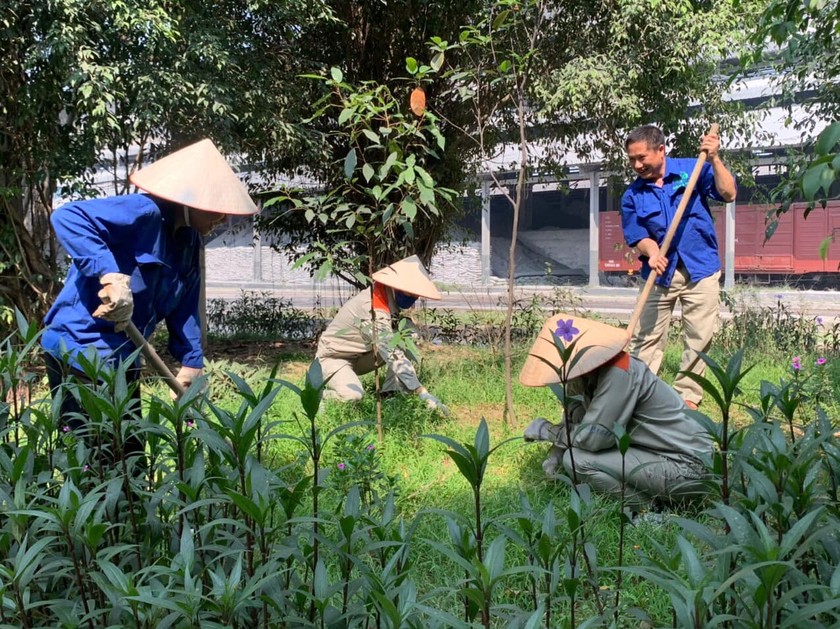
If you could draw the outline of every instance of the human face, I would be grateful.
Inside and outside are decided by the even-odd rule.
[[[626,151],[631,166],[638,176],[647,180],[658,180],[664,176],[665,170],[665,149],[664,145],[652,148],[644,141],[638,141],[628,145]]]
[[[206,236],[219,224],[225,220],[227,215],[220,213],[206,211],[193,208],[189,208],[190,216],[190,225],[199,232],[202,236]]]

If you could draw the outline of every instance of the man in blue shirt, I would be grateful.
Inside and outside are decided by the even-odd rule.
[[[210,140],[203,140],[161,159],[131,176],[132,183],[149,194],[134,194],[67,203],[53,212],[51,219],[58,240],[73,260],[63,288],[45,318],[46,330],[41,339],[51,389],[54,394],[70,375],[82,382],[90,380],[83,372],[85,353],[93,350],[108,364],[122,363],[137,350],[124,331],[130,320],[147,339],[161,320],[167,322],[170,352],[182,365],[176,377],[185,388],[204,372],[199,311],[201,236],[207,234],[229,214],[252,214],[258,211],[242,184]],[[85,428],[87,415],[69,392],[61,399],[64,430]],[[142,454],[144,444],[135,436],[126,437],[123,451],[128,455]],[[140,366],[135,363],[127,369],[130,383],[137,380]],[[133,397],[139,401],[139,386],[133,386]]]
[[[696,353],[707,352],[715,329],[719,307],[720,257],[715,229],[708,203],[709,199],[730,203],[736,196],[736,181],[719,156],[720,138],[712,134],[703,137],[699,150],[707,152],[707,163],[703,166],[694,191],[666,255],[662,256],[659,249],[681,200],[696,160],[666,157],[663,132],[655,126],[647,125],[634,129],[626,139],[625,146],[630,164],[638,176],[622,196],[622,226],[627,244],[640,252],[643,279],[653,271],[658,277],[641,314],[639,326],[630,343],[629,352],[647,364],[654,373],[659,372],[674,306],[680,302],[684,334],[684,348],[679,371],[704,374],[705,365]],[[681,372],[672,385],[690,408],[696,408],[702,400],[702,387]]]

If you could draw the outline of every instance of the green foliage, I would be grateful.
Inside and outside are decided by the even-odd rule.
[[[838,194],[835,183],[840,177],[840,152],[837,145],[839,140],[840,92],[836,79],[840,72],[840,56],[837,52],[837,39],[840,34],[840,7],[837,0],[819,0],[804,2],[793,0],[772,0],[763,8],[757,30],[751,35],[753,48],[743,61],[747,69],[771,67],[774,72],[773,85],[779,93],[778,102],[790,109],[795,105],[801,105],[809,115],[796,119],[790,118],[789,124],[799,131],[804,145],[812,150],[793,157],[788,165],[788,170],[779,186],[774,191],[774,201],[778,204],[777,215],[788,211],[792,202],[802,196],[808,202],[805,216],[819,203],[824,208],[828,199],[836,198]],[[829,125],[815,138],[816,125],[819,120],[829,121]],[[807,99],[799,98],[802,93],[809,95]]]
[[[692,415],[726,443],[718,454],[728,455],[729,500],[723,501],[720,463],[706,461],[711,494],[705,510],[668,514],[657,526],[623,520],[620,503],[595,497],[586,485],[552,484],[533,472],[540,468],[534,447],[520,448],[498,422],[443,421],[412,399],[390,399],[386,440],[370,450],[368,406],[320,405],[317,374],[309,373],[303,386],[281,381],[278,368],[247,381],[231,372],[232,394],[208,400],[197,382],[177,404],[154,395],[163,388],[143,386],[152,394],[141,410],[132,401],[124,370],[110,370],[93,358],[82,367],[99,385],[68,384],[63,394],[79,396],[92,416],[96,442],[62,430],[58,405],[38,398],[44,391],[33,371],[39,330],[19,316],[15,333],[0,344],[0,400],[22,382],[34,395],[0,405],[0,518],[2,623],[11,626],[139,626],[313,627],[330,625],[400,627],[551,626],[717,626],[832,626],[840,622],[840,555],[835,534],[840,523],[840,450],[816,382],[818,365],[790,369],[783,382],[762,384],[762,399],[749,417],[724,429],[699,412]],[[498,361],[477,353],[478,362],[436,367],[432,377],[451,378],[452,401],[467,408],[501,381]],[[748,371],[737,356],[720,364],[710,360],[707,396],[721,400],[730,417],[742,401]],[[146,440],[145,465],[130,466],[118,456],[112,466],[100,455],[108,448],[119,453],[119,439],[140,431]],[[800,432],[788,433],[788,414],[811,406]],[[441,433],[425,440],[416,435],[432,430]],[[626,444],[627,434],[616,434],[618,446]]]
[[[49,218],[56,191],[75,197],[97,196],[93,176],[120,194],[129,191],[128,175],[145,161],[204,137],[211,137],[224,150],[246,155],[255,169],[267,174],[295,166],[312,151],[313,140],[300,127],[299,101],[288,95],[305,91],[292,86],[307,62],[296,54],[294,43],[300,27],[331,19],[324,2],[296,0],[274,3],[228,0],[219,2],[103,1],[81,3],[71,0],[48,2],[16,2],[0,17],[0,130],[4,139],[0,146],[0,268],[0,306],[17,307],[33,319],[41,317],[57,289],[59,260]]]
[[[722,60],[744,52],[751,24],[755,24],[761,3],[735,0],[715,3],[624,1],[603,6],[585,2],[546,2],[501,0],[492,4],[486,18],[463,31],[458,43],[432,38],[432,52],[448,55],[463,48],[469,51],[454,68],[452,89],[482,114],[472,128],[476,136],[493,120],[485,149],[492,150],[496,138],[521,139],[515,117],[518,97],[505,98],[513,84],[529,74],[528,85],[524,84],[529,130],[539,130],[530,144],[542,145],[539,158],[531,147],[528,161],[541,172],[556,172],[570,148],[582,159],[599,153],[614,166],[624,165],[623,141],[627,131],[640,124],[654,122],[674,136],[674,151],[696,153],[697,139],[712,121],[720,123],[728,137],[756,141],[755,122],[737,103],[722,98],[727,86],[717,78]],[[696,114],[685,116],[695,101],[703,104]]]
[[[335,460],[334,469],[328,478],[329,485],[338,491],[341,496],[347,496],[354,487],[359,493],[360,500],[367,505],[378,503],[391,492],[398,488],[396,480],[383,472],[381,468],[381,453],[376,449],[375,439],[369,434],[348,433],[337,434],[333,451]]]
[[[237,300],[213,299],[207,301],[206,313],[209,333],[223,337],[304,340],[316,338],[324,328],[324,323],[311,315],[293,307],[291,300],[271,296],[268,292],[243,291]]]
[[[462,344],[481,347],[489,347],[496,353],[502,345],[504,332],[499,311],[506,306],[507,298],[500,295],[490,309],[483,303],[474,304],[468,312],[464,313],[444,308],[427,308],[419,316],[419,320],[425,328],[424,334],[428,339],[451,344]],[[511,335],[515,341],[531,341],[537,331],[548,317],[563,312],[576,313],[582,299],[572,291],[566,288],[554,287],[550,293],[541,293],[514,299],[513,304]]]
[[[336,125],[328,139],[342,154],[323,170],[326,192],[313,196],[297,195],[276,197],[265,203],[289,202],[292,209],[264,219],[269,230],[295,233],[286,250],[297,263],[322,274],[331,272],[360,287],[368,283],[367,277],[378,268],[417,252],[417,235],[440,224],[443,210],[454,198],[454,191],[437,185],[429,170],[445,147],[445,141],[437,127],[437,118],[428,111],[418,118],[409,112],[387,87],[368,82],[356,86],[346,83],[340,70],[333,67],[328,78],[311,77],[324,83],[330,93],[315,105],[314,120],[328,119]],[[308,249],[302,252],[297,245],[303,231],[310,240]],[[428,261],[431,249],[423,255]]]
[[[801,316],[779,296],[774,306],[761,306],[754,303],[749,294],[728,293],[722,292],[722,299],[732,314],[731,319],[721,321],[720,329],[716,335],[715,342],[724,352],[734,352],[738,347],[750,350],[759,350],[767,355],[790,356],[796,354],[813,352],[819,347],[823,347],[830,351],[837,351],[840,347],[840,339],[833,328],[825,331],[821,317],[811,317]]]

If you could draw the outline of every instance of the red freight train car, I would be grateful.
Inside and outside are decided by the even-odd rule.
[[[806,219],[803,215],[805,204],[793,204],[790,210],[779,219],[779,224],[773,236],[765,242],[765,218],[772,205],[736,205],[735,230],[735,273],[740,276],[747,275],[761,278],[795,280],[799,279],[818,285],[840,287],[840,201],[831,201],[824,210],[817,206]],[[600,253],[599,270],[608,274],[626,274],[639,271],[640,266],[637,257],[624,243],[619,212],[603,212],[600,216]],[[713,213],[716,223],[722,263],[724,263],[725,223],[722,208],[714,208]],[[825,260],[820,257],[819,247],[826,237],[834,237]]]

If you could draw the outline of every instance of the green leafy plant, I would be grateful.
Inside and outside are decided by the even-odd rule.
[[[269,292],[249,291],[243,290],[238,299],[230,301],[223,299],[212,299],[207,301],[207,311],[208,333],[223,337],[246,338],[261,338],[297,340],[309,340],[317,337],[325,327],[324,322],[305,312],[294,307],[291,300],[272,296]]]
[[[26,322],[0,344],[2,382],[31,381],[34,395],[3,407],[0,452],[0,624],[18,627],[194,626],[259,627],[314,627],[637,626],[643,621],[660,626],[833,626],[840,622],[840,554],[835,533],[840,525],[840,448],[822,402],[794,440],[789,435],[784,387],[762,383],[759,404],[737,419],[738,389],[748,386],[739,355],[709,373],[707,395],[727,406],[729,466],[728,505],[719,493],[702,511],[673,515],[657,527],[641,527],[615,518],[622,502],[596,500],[588,486],[566,479],[554,484],[530,478],[529,459],[511,445],[501,426],[483,421],[474,429],[457,422],[435,425],[447,433],[422,440],[402,429],[372,451],[363,408],[320,411],[320,380],[311,372],[303,386],[283,381],[279,365],[244,379],[232,369],[224,396],[208,398],[199,382],[174,404],[158,382],[143,380],[144,404],[134,403],[126,375],[89,355],[81,362],[88,380],[68,382],[61,393],[83,401],[91,416],[87,429],[64,432],[58,403],[48,400],[36,374],[37,347]],[[146,440],[142,459],[123,456],[120,447],[133,434]],[[338,477],[335,465],[357,455],[358,484]],[[714,486],[722,487],[722,463],[709,459],[706,470]],[[407,419],[412,405],[399,405],[398,422]],[[692,416],[719,431],[709,418],[698,412]],[[809,391],[803,372],[800,390]],[[628,436],[616,434],[619,448]]]
[[[416,117],[383,85],[367,82],[354,85],[346,81],[340,69],[333,67],[327,77],[310,76],[327,88],[327,95],[315,104],[312,119],[330,120],[333,129],[328,140],[338,155],[324,170],[325,192],[316,195],[286,194],[274,197],[264,204],[287,203],[290,209],[265,217],[270,229],[303,230],[316,237],[304,252],[297,249],[287,251],[295,262],[321,274],[332,273],[360,288],[369,284],[368,277],[384,265],[416,253],[428,263],[432,251],[416,251],[415,236],[420,230],[435,229],[443,208],[454,200],[454,191],[437,185],[429,170],[429,164],[439,159],[446,143],[437,126],[437,119],[429,110]]]

